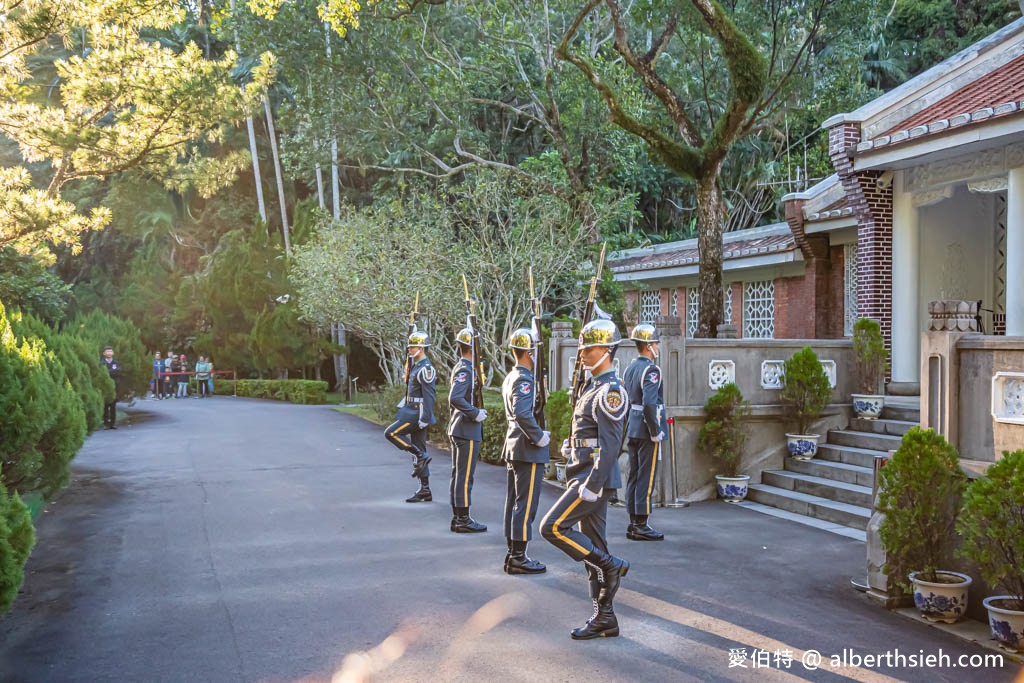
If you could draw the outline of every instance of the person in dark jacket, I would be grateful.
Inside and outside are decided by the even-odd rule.
[[[177,387],[176,398],[188,398],[189,371],[190,367],[186,358],[185,354],[181,354],[178,360],[177,374],[176,377]]]
[[[110,346],[106,346],[103,351],[101,363],[107,370],[111,379],[114,383],[114,392],[112,397],[108,396],[105,401],[104,408],[103,422],[106,429],[116,429],[116,405],[119,388],[119,384],[122,374],[122,368],[119,362],[114,357],[113,348]]]
[[[473,362],[473,329],[465,328],[459,332],[456,338],[461,355],[451,374],[449,398],[451,417],[448,427],[452,456],[452,469],[450,489],[450,499],[453,515],[449,530],[455,533],[479,533],[487,531],[487,527],[472,519],[470,512],[473,478],[483,436],[482,423],[487,417],[486,409],[474,407],[473,398],[475,386],[480,379]]]

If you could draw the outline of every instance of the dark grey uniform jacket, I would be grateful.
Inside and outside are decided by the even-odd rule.
[[[412,423],[415,427],[419,421],[430,425],[437,423],[434,413],[436,372],[428,358],[424,357],[413,366],[410,372],[410,379],[404,405],[399,409],[395,421]]]
[[[451,417],[448,427],[448,435],[471,440],[482,441],[483,431],[482,423],[474,420],[481,411],[472,404],[472,395],[475,377],[471,361],[461,357],[452,372],[450,385],[449,400],[451,411]]]
[[[626,393],[614,371],[610,370],[588,381],[575,407],[571,428],[570,441],[573,451],[566,468],[567,478],[579,480],[589,491],[600,494],[605,488],[620,488],[622,484],[618,460],[630,404]]]
[[[644,356],[640,356],[628,365],[623,375],[622,383],[627,392],[631,406],[628,420],[627,437],[649,439],[660,433],[667,435],[667,421],[665,417],[662,374],[658,366],[650,359]]]
[[[549,463],[549,446],[542,447],[535,445],[543,438],[543,431],[538,424],[533,412],[536,383],[533,373],[522,366],[517,366],[506,377],[503,383],[502,392],[508,428],[503,451],[503,459],[507,461],[516,461],[534,463]]]

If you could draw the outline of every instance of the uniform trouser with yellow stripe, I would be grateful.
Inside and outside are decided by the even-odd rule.
[[[451,436],[452,469],[450,489],[451,506],[455,508],[469,508],[471,504],[471,496],[474,476],[480,445],[480,441],[473,440]]]
[[[570,480],[570,486],[546,514],[541,523],[541,532],[543,537],[576,561],[583,561],[596,549],[607,554],[608,550],[605,534],[608,502],[614,493],[615,489],[604,489],[596,502],[587,502],[578,497],[579,480]]]
[[[660,444],[653,442],[646,438],[629,438],[627,443],[629,459],[629,473],[626,489],[626,504],[629,515],[650,515],[652,510],[652,499],[656,474],[658,453]]]
[[[414,455],[426,453],[427,429],[419,429],[417,423],[397,421],[387,427],[385,431],[385,437],[398,448]],[[429,477],[429,469],[425,467],[421,480]]]
[[[544,476],[545,464],[517,461],[507,462],[507,488],[504,521],[504,532],[508,540],[529,542],[532,538],[532,526],[537,513],[540,489]]]

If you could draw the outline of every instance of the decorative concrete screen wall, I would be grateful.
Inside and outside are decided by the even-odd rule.
[[[741,472],[752,476],[752,483],[759,483],[761,471],[782,468],[786,451],[784,434],[793,428],[785,422],[780,396],[782,363],[805,346],[811,346],[819,356],[834,388],[833,403],[813,430],[824,435],[828,429],[845,427],[850,419],[849,396],[852,391],[851,376],[852,348],[850,340],[685,339],[681,336],[678,317],[662,317],[657,321],[661,342],[659,363],[663,371],[667,414],[675,420],[677,494],[681,500],[696,501],[714,497],[713,463],[696,449],[697,435],[704,421],[703,404],[721,386],[730,381],[735,382],[753,408],[748,422],[748,446],[741,463]],[[550,352],[550,387],[552,391],[570,386],[577,344],[568,323],[554,323]],[[628,339],[616,353],[621,372],[637,355],[635,347]],[[662,464],[662,475],[667,476],[667,458]]]
[[[922,337],[921,380],[921,414],[923,426],[933,428],[957,448],[965,465],[980,472],[1004,452],[1024,447],[1024,337],[985,336],[977,333],[976,319],[970,315],[957,315],[955,310],[973,302],[932,302],[929,307],[931,317],[928,331]]]

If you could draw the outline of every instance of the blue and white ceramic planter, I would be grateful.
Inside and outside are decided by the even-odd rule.
[[[931,621],[950,623],[955,623],[966,613],[968,598],[968,590],[973,580],[968,576],[957,572],[945,571],[937,571],[937,576],[950,582],[930,582],[917,579],[918,572],[909,574],[909,578],[914,586],[914,602],[924,618]]]
[[[988,611],[989,622],[993,638],[998,642],[1001,647],[1011,652],[1017,653],[1024,652],[1024,611],[1009,609],[1004,605],[1013,603],[1013,597],[1006,595],[989,597],[982,602]]]
[[[884,406],[884,395],[875,395],[853,394],[851,396],[854,411],[857,417],[863,419],[876,419],[880,417]]]
[[[718,497],[727,502],[738,502],[744,500],[748,492],[750,475],[741,475],[734,477],[728,477],[719,475],[715,475],[717,486]]]
[[[798,460],[806,460],[816,457],[820,435],[810,435],[786,434],[788,452],[791,457]]]

